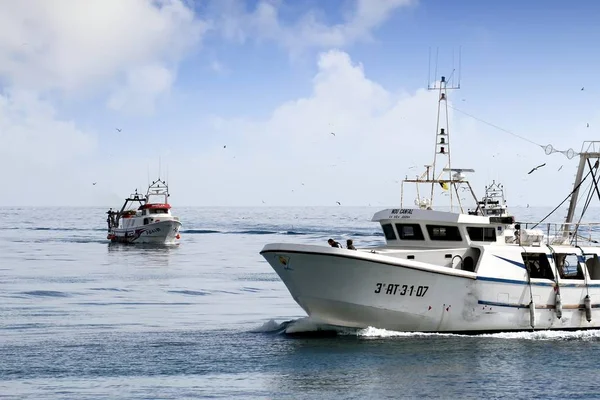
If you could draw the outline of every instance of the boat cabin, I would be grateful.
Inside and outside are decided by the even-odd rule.
[[[468,247],[474,242],[487,243],[506,243],[505,232],[508,226],[514,222],[513,217],[495,217],[444,212],[431,210],[413,209],[386,209],[375,214],[372,221],[380,223],[388,246],[413,248],[417,247],[434,248],[445,248]]]
[[[140,215],[143,216],[154,214],[170,214],[171,205],[170,207],[170,205],[165,203],[166,204],[145,204],[139,207],[139,209],[137,209],[141,211]]]

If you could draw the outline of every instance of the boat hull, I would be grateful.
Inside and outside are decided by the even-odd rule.
[[[118,228],[114,229],[109,233],[108,238],[113,242],[132,244],[172,244],[176,242],[178,238],[181,224],[178,220],[167,220],[146,225],[127,228]]]
[[[564,299],[572,299],[571,304],[564,303],[561,320],[557,318],[554,306],[554,288],[549,285],[533,285],[531,294],[526,283],[499,279],[484,279],[475,273],[395,258],[374,253],[305,245],[269,244],[260,252],[280,277],[297,303],[313,318],[326,324],[357,328],[373,327],[398,331],[423,332],[493,332],[523,330],[540,329],[587,329],[600,327],[600,309],[594,305],[591,322],[587,322],[583,305],[584,288],[560,288]],[[594,300],[600,298],[599,287],[587,288]],[[535,311],[532,321],[529,306],[533,294]]]

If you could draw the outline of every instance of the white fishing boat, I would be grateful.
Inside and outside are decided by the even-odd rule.
[[[438,121],[446,121],[445,127],[437,124],[434,161],[421,176],[403,181],[400,207],[377,212],[371,220],[381,225],[386,242],[383,246],[354,250],[326,246],[282,243],[267,244],[260,253],[277,273],[296,302],[315,320],[330,325],[360,328],[372,327],[402,331],[474,333],[528,330],[576,330],[600,327],[600,250],[594,237],[600,230],[600,223],[584,224],[574,220],[581,184],[587,180],[590,186],[584,213],[592,196],[600,196],[598,188],[598,161],[600,157],[600,142],[585,142],[580,153],[568,152],[570,158],[576,154],[580,157],[579,169],[570,196],[570,206],[564,223],[516,223],[508,213],[502,185],[489,186],[482,200],[478,200],[464,174],[473,170],[451,168],[449,135],[447,118],[440,118],[440,113],[447,112],[447,84],[442,76],[439,87]],[[410,208],[403,205],[405,183],[427,187],[427,198],[417,193],[416,207]],[[449,200],[450,209],[434,209],[435,194],[442,191]],[[474,210],[463,210],[463,194],[472,194]],[[436,169],[442,157],[445,167]]]
[[[149,185],[146,195],[137,194],[137,190],[126,199],[120,211],[114,211],[110,209],[107,213],[108,234],[107,238],[113,242],[151,244],[174,244],[180,237],[179,231],[181,226],[179,218],[171,214],[171,206],[169,202],[169,196],[168,185],[159,179]]]

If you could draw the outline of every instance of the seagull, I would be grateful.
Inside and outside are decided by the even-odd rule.
[[[589,128],[589,124],[588,122],[586,127]]]
[[[95,185],[98,183],[96,182],[91,183],[94,185]]]
[[[223,148],[226,148],[226,145],[224,145]]]
[[[558,170],[559,171],[563,168],[562,164]]]
[[[533,172],[542,167],[546,165],[546,163],[544,163],[542,164],[537,166],[527,173],[529,174],[533,173]]]
[[[584,89],[584,87],[582,87],[581,90],[582,92]]]
[[[342,204],[338,201],[335,202],[339,205],[340,205]]]
[[[264,200],[261,201],[263,202],[261,203],[266,204]]]
[[[121,130],[123,129],[118,128],[114,128],[119,132],[123,131]]]
[[[331,135],[335,136],[337,135],[333,132],[330,132]]]

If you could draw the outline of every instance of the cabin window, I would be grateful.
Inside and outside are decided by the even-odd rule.
[[[560,278],[565,279],[573,279],[584,280],[584,275],[583,270],[579,262],[578,256],[575,254],[567,254],[555,253],[554,258],[556,265]]]
[[[419,224],[400,224],[396,224],[396,229],[401,240],[424,240],[423,233]]]
[[[448,241],[462,241],[462,238],[460,234],[459,230],[457,226],[447,226],[427,225],[428,234],[431,240]]]
[[[533,278],[547,279],[554,280],[554,275],[550,266],[547,255],[544,253],[522,253],[522,257],[524,262],[525,267],[530,271],[530,277]]]
[[[396,235],[392,226],[392,224],[383,224],[382,227],[386,240],[397,240],[397,239]]]
[[[470,240],[474,241],[495,242],[496,240],[496,233],[494,227],[467,227],[467,232],[470,238]]]

